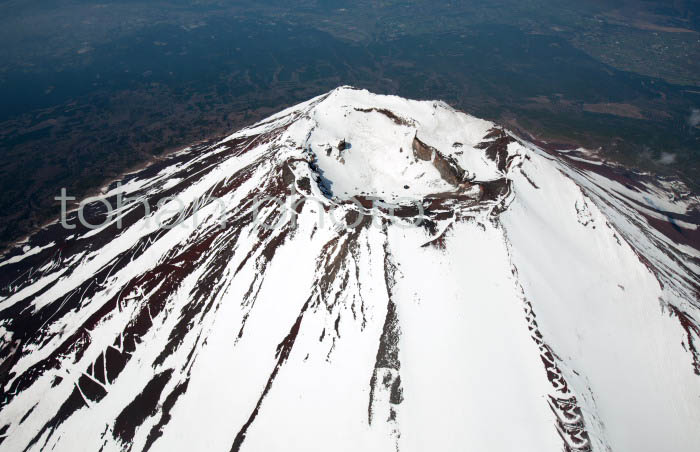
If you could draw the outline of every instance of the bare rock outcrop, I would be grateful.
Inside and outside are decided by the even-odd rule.
[[[418,159],[426,161],[431,161],[434,153],[437,150],[418,139],[417,132],[413,140],[412,147],[415,155]]]
[[[505,172],[508,162],[508,154],[507,149],[509,144],[516,141],[515,139],[508,135],[503,129],[493,128],[489,132],[483,139],[491,141],[484,141],[476,145],[475,148],[484,149],[487,157],[488,158],[496,163],[500,172]]]
[[[459,186],[467,181],[466,172],[459,165],[453,157],[444,155],[435,148],[421,141],[416,134],[413,140],[412,147],[416,158],[426,161],[431,161],[444,180],[452,185]]]
[[[433,163],[443,179],[453,185],[458,186],[466,181],[465,172],[458,164],[455,159],[450,156],[445,156],[438,151],[435,151],[433,158]]]

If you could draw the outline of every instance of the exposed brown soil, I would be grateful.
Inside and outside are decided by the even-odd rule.
[[[127,405],[117,417],[114,424],[114,434],[115,438],[119,438],[124,444],[130,444],[132,441],[137,428],[144,422],[147,416],[156,414],[158,401],[162,392],[172,375],[172,369],[158,374],[152,378],[143,390],[131,403]]]
[[[558,359],[550,347],[546,342],[539,328],[531,302],[525,297],[524,290],[520,288],[523,297],[524,309],[526,318],[532,339],[538,347],[547,378],[552,386],[554,393],[549,395],[548,400],[550,408],[556,419],[556,429],[563,442],[563,450],[569,452],[591,452],[592,450],[582,411],[565,377],[557,363]],[[517,277],[518,269],[514,266],[511,271]]]
[[[700,351],[696,345],[697,341],[700,341],[700,327],[691,316],[672,305],[668,305],[672,316],[677,317],[686,334],[688,351],[690,352],[692,357],[693,367],[695,374],[700,376]]]
[[[497,128],[492,128],[486,136],[484,136],[484,140],[492,140],[490,141],[484,141],[476,145],[475,148],[484,149],[487,157],[496,163],[499,171],[505,173],[508,163],[508,153],[507,149],[509,144],[516,140],[506,133],[505,130]]]
[[[583,110],[589,112],[607,114],[628,118],[645,119],[639,108],[631,104],[619,103],[598,103],[594,104],[583,104]]]
[[[292,326],[288,334],[277,347],[277,363],[272,371],[255,407],[246,422],[241,428],[237,434],[232,445],[231,452],[238,452],[246,438],[247,432],[257,416],[264,400],[269,392],[280,369],[286,361],[291,353],[294,343],[299,332],[304,314],[308,308],[312,298],[309,297],[303,306],[295,322]]]
[[[418,140],[417,133],[414,137],[412,144],[412,148],[414,152],[415,157],[421,160],[427,161],[431,161],[433,155],[436,150],[432,147],[426,144],[419,139]]]
[[[412,147],[415,157],[421,160],[432,162],[444,180],[452,185],[457,186],[466,182],[466,173],[457,163],[452,157],[444,155],[437,149],[425,143],[418,138],[416,133],[412,143]]]
[[[414,125],[414,121],[399,116],[393,112],[387,109],[379,108],[355,108],[356,111],[365,112],[376,112],[381,114],[387,117],[392,120],[395,124],[405,126],[409,126]]]

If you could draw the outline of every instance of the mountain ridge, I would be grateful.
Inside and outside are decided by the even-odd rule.
[[[57,221],[3,257],[0,308],[0,450],[174,450],[206,447],[213,450],[422,450],[428,446],[451,450],[467,446],[489,450],[691,450],[700,440],[693,426],[699,421],[700,367],[698,200],[674,182],[657,181],[593,159],[585,150],[556,151],[438,102],[409,100],[341,87],[214,142],[191,147],[107,187],[102,198],[116,207],[110,216],[96,201],[82,209],[88,227],[75,210],[65,215],[70,231]],[[119,195],[133,201],[118,206]]]

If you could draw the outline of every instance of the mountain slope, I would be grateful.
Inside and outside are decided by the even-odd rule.
[[[67,216],[68,231],[59,221],[28,239],[0,261],[3,290],[0,305],[0,450],[251,450],[430,450],[696,450],[700,440],[700,349],[698,200],[672,182],[662,182],[587,158],[584,151],[555,152],[437,102],[419,102],[342,87],[223,139],[187,149],[106,188],[103,199],[117,208],[109,218],[101,200]]]

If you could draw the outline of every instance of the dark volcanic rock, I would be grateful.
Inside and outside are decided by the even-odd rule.
[[[497,164],[498,169],[502,172],[506,171],[508,154],[507,150],[508,144],[515,141],[515,139],[508,135],[503,129],[493,128],[489,132],[483,139],[493,139],[493,141],[484,141],[478,144],[476,147],[485,150],[486,156]]]
[[[415,155],[418,159],[426,161],[431,161],[433,153],[435,149],[419,140],[416,133],[413,140],[412,147]]]
[[[452,157],[446,156],[441,153],[435,148],[421,141],[415,134],[412,145],[414,154],[418,159],[426,161],[432,161],[434,165],[444,180],[453,185],[457,186],[465,181],[465,172]]]
[[[434,165],[444,180],[453,185],[457,186],[465,181],[465,172],[452,157],[442,155],[439,151],[435,151],[433,161]]]

